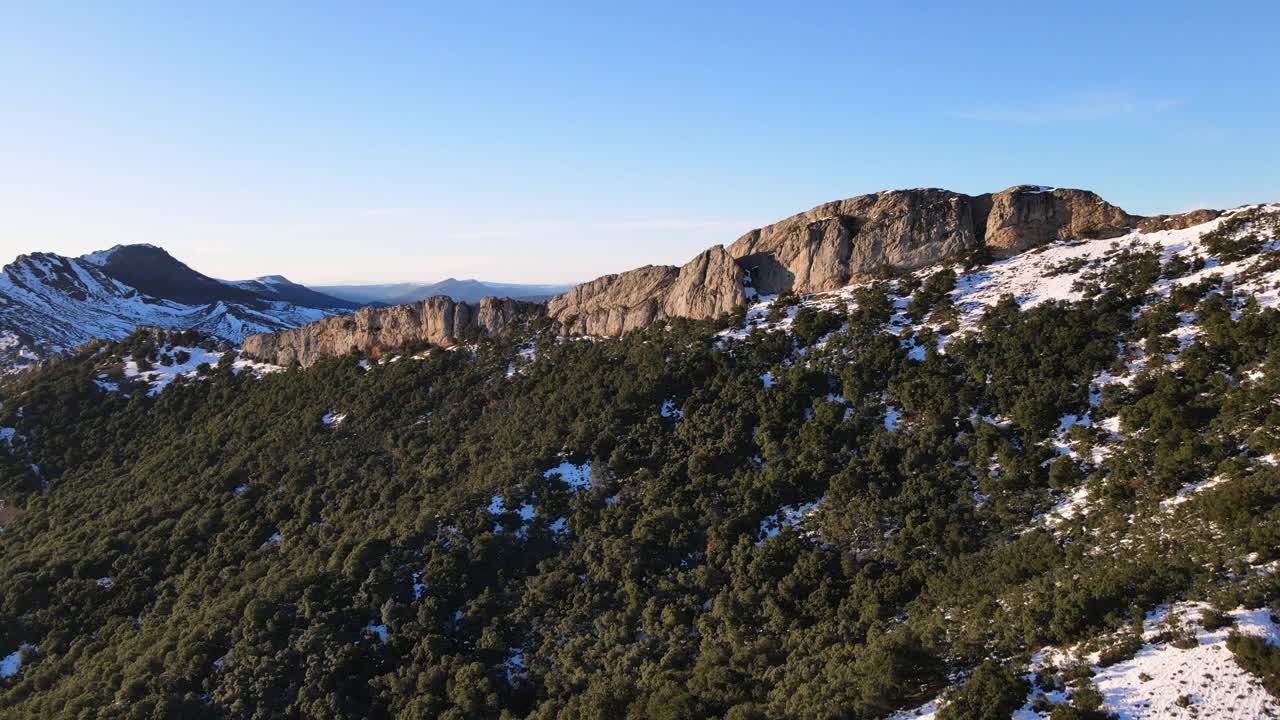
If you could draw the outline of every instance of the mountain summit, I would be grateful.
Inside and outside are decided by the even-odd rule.
[[[95,339],[120,339],[142,324],[171,329],[195,329],[231,342],[240,342],[246,335],[283,329],[354,309],[356,304],[321,294],[274,275],[272,281],[224,282],[199,273],[155,245],[123,245],[73,258],[44,252],[23,255],[4,267],[0,279],[0,357],[7,367],[20,367]]]
[[[597,335],[613,335],[671,317],[713,318],[755,296],[788,291],[804,293],[832,290],[886,271],[912,270],[972,254],[1006,257],[1056,240],[1117,237],[1133,229],[1166,229],[1205,222],[1217,216],[1215,211],[1149,218],[1130,214],[1089,191],[1020,184],[1000,192],[974,196],[933,188],[882,192],[826,203],[743,235],[730,245],[709,248],[684,266],[650,266],[588,282],[548,302],[548,314],[565,325],[567,331]]]

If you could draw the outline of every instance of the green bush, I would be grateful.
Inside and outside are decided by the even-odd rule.
[[[938,715],[939,720],[1007,720],[1014,711],[1025,704],[1031,687],[1025,679],[1006,668],[991,661],[986,661],[978,667],[965,683],[945,697]]]

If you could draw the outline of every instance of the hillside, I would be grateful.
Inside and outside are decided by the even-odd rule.
[[[138,332],[4,384],[0,404],[0,709],[6,717],[230,718],[806,718],[1193,718],[1267,717],[1280,713],[1280,410],[1280,204],[1180,220],[1113,215],[1124,227],[1101,229],[1060,221],[1017,252],[947,253],[812,286],[772,287],[703,319],[655,315],[617,338],[565,333],[565,324],[535,323],[433,343],[417,335],[367,354],[334,345],[292,369],[243,358],[198,333]],[[322,325],[333,338],[343,318]]]
[[[24,255],[4,267],[0,279],[0,367],[7,372],[72,349],[95,339],[123,339],[141,325],[172,329],[193,329],[238,344],[247,335],[289,328],[354,309],[357,305],[316,292],[278,277],[229,284],[200,274],[159,248],[147,245],[128,245],[73,258],[44,252]]]

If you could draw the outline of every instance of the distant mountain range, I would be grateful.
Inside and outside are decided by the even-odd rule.
[[[140,325],[174,329],[194,329],[237,344],[249,335],[289,329],[330,316],[352,312],[362,306],[412,303],[441,294],[459,302],[477,303],[484,296],[501,296],[540,302],[572,286],[503,284],[451,278],[440,282],[307,287],[276,274],[243,281],[223,281],[200,273],[154,245],[132,244],[75,257],[39,252],[22,255],[0,270],[0,370],[14,370],[95,339],[122,339]]]
[[[435,283],[412,283],[315,286],[316,291],[362,304],[375,304],[392,305],[412,303],[431,297],[443,295],[460,302],[475,303],[488,296],[505,297],[523,301],[538,302],[568,291],[573,285],[510,284],[486,282],[473,279],[462,279],[449,278]]]
[[[7,369],[19,368],[94,339],[120,339],[141,325],[175,329],[194,329],[237,343],[247,335],[284,329],[356,309],[360,304],[323,294],[276,275],[241,282],[220,281],[197,272],[158,247],[147,245],[125,245],[77,257],[38,252],[20,256],[0,271],[0,363]]]

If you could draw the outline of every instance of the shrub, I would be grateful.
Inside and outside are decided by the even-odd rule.
[[[1209,608],[1201,612],[1201,625],[1207,630],[1212,631],[1227,627],[1234,626],[1235,620],[1227,613],[1215,608]]]
[[[1269,644],[1263,638],[1234,632],[1227,638],[1227,647],[1234,655],[1237,663],[1248,672],[1258,677],[1267,691],[1274,696],[1280,699],[1280,648]]]
[[[1005,667],[988,660],[978,667],[963,686],[948,695],[938,715],[939,720],[1004,720],[1010,717],[1013,711],[1025,704],[1031,686],[1028,682]]]
[[[1126,633],[1100,652],[1098,666],[1107,667],[1133,658],[1144,645],[1143,641],[1141,636],[1133,633]]]
[[[800,299],[792,290],[788,289],[780,292],[771,304],[767,317],[767,320],[772,323],[778,322],[786,318],[789,309],[799,304]]]
[[[840,316],[830,311],[806,307],[799,310],[794,317],[791,327],[792,331],[800,346],[805,347],[812,345],[826,335],[840,328],[844,321]]]

